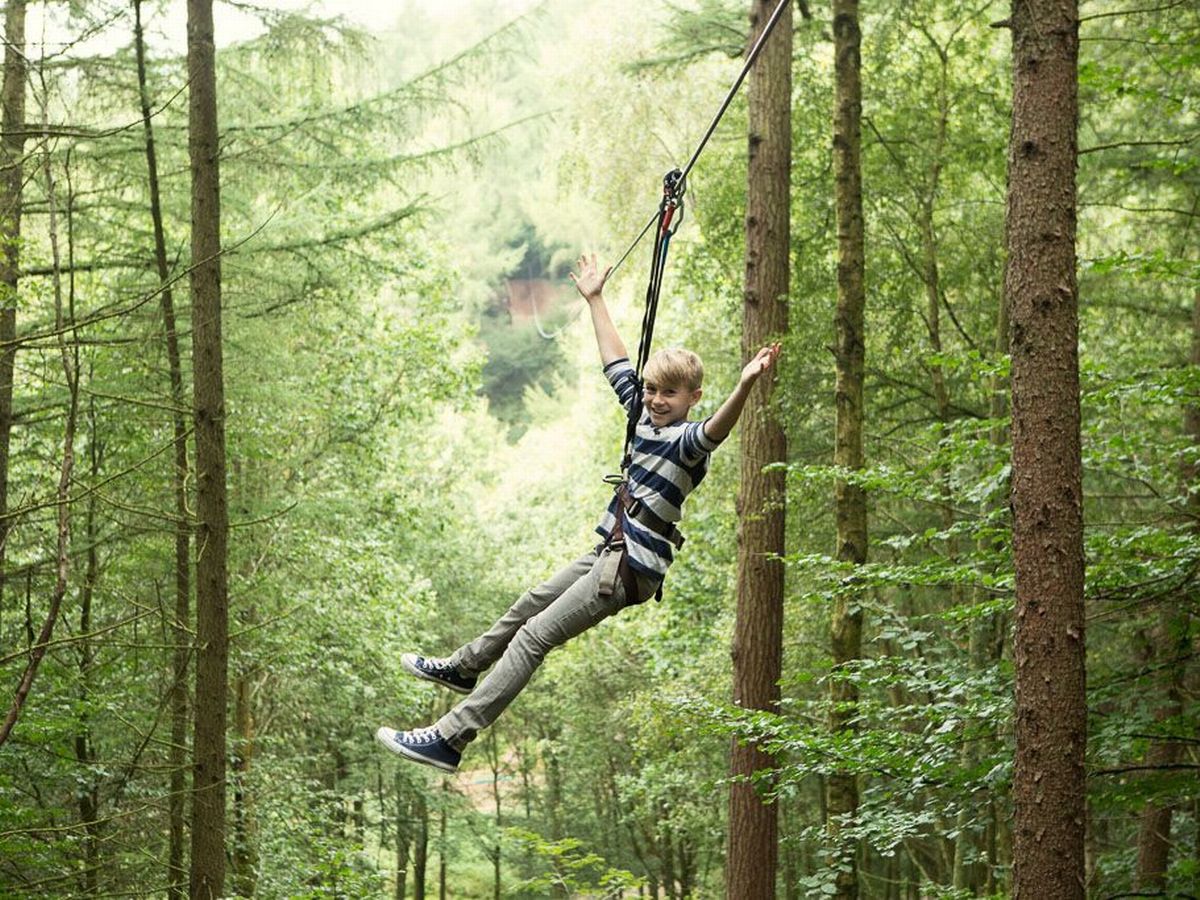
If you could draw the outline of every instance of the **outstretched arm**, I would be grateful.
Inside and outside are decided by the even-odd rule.
[[[718,442],[725,439],[738,421],[750,392],[758,378],[772,366],[780,351],[780,344],[776,343],[762,348],[744,368],[737,386],[716,412],[704,424],[705,435],[712,440]]]
[[[602,364],[607,365],[615,360],[628,357],[628,352],[624,344],[610,318],[602,293],[604,285],[612,269],[610,266],[601,273],[598,268],[594,253],[590,259],[582,255],[577,262],[579,274],[572,272],[570,276],[581,294],[588,303],[592,322],[601,358]]]

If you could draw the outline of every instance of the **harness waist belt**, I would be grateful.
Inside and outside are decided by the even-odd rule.
[[[674,523],[668,522],[660,517],[647,506],[639,500],[630,498],[628,503],[625,507],[626,513],[637,522],[670,542],[678,551],[684,543],[684,537]]]

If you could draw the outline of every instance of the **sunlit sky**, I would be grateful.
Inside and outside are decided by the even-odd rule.
[[[450,21],[462,16],[479,4],[473,0],[405,0],[398,2],[363,0],[253,0],[252,5],[260,8],[303,11],[313,16],[342,18],[370,33],[379,34],[401,25],[406,13],[419,10],[423,16]],[[65,5],[30,4],[27,15],[27,52],[33,61],[43,54],[56,55],[69,46],[69,55],[85,55],[111,52],[115,44],[129,43],[128,30],[117,25],[116,18],[128,16],[129,4],[118,0],[110,0],[103,6],[98,3],[88,8],[91,16],[104,16],[103,9],[111,10],[114,27],[100,32],[91,39],[80,41],[81,23],[67,23]],[[172,0],[166,4],[144,3],[142,13],[149,43],[181,53],[186,49],[186,0]],[[218,47],[250,39],[264,30],[258,17],[242,8],[217,0],[214,4],[214,28]],[[495,0],[490,7],[517,14],[535,5],[535,0]]]

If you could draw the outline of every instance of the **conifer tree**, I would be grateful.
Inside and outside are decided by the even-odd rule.
[[[221,292],[221,261],[217,105],[212,0],[188,0],[189,146],[192,191],[191,270],[193,341],[193,405],[195,421],[197,504],[196,553],[197,596],[194,767],[190,892],[193,899],[223,897],[225,873],[226,736],[228,681],[228,607],[226,474]]]
[[[741,421],[741,487],[738,499],[739,518],[737,584],[738,603],[733,646],[734,702],[745,709],[778,710],[782,655],[784,569],[779,559],[784,550],[784,474],[778,469],[766,472],[763,467],[786,460],[786,443],[782,425],[771,409],[771,393],[777,377],[773,370],[764,377],[765,389],[750,394]],[[749,152],[742,348],[743,360],[786,333],[790,237],[791,79],[792,19],[790,7],[782,13],[749,76]],[[774,897],[777,862],[777,813],[775,805],[764,800],[746,780],[731,785],[725,895],[750,899]],[[731,753],[730,774],[743,778],[774,767],[771,757],[755,745],[735,742]],[[751,9],[751,46],[758,38],[777,5],[773,0],[755,0]]]
[[[1076,0],[1018,0],[1011,10],[1013,102],[1006,223],[1008,259],[1004,284],[1010,315],[1011,350],[1013,555],[1016,583],[1016,627],[1014,653],[1016,686],[1015,818],[1013,840],[1014,896],[1019,899],[1084,897],[1085,763],[1087,715],[1085,687],[1083,519],[1078,348],[1078,292],[1076,278],[1076,211],[1078,14]]]

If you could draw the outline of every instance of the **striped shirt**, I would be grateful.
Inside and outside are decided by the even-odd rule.
[[[635,432],[632,448],[632,459],[628,474],[630,497],[642,503],[661,519],[671,523],[681,521],[683,500],[700,484],[707,472],[709,456],[719,445],[704,432],[703,422],[681,421],[660,427],[653,426],[648,412],[643,411]],[[673,559],[673,545],[621,511],[629,565],[635,572],[656,580],[662,579]],[[638,387],[634,369],[626,357],[607,363],[603,370],[623,407],[628,412],[637,395]],[[615,495],[596,530],[606,541],[614,525],[621,504]]]

